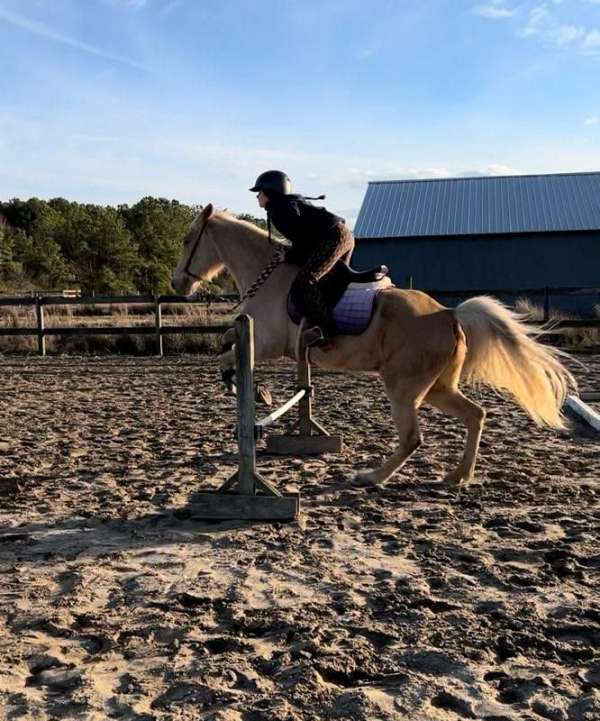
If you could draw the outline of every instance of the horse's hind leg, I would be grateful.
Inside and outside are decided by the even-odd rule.
[[[467,426],[467,433],[466,444],[463,456],[457,468],[448,473],[444,478],[444,482],[449,485],[468,484],[473,478],[476,460],[485,417],[485,410],[465,397],[457,388],[438,382],[427,394],[425,401],[436,407],[440,410],[461,420]]]
[[[399,437],[399,443],[397,449],[381,467],[373,470],[359,473],[354,480],[357,485],[370,485],[374,486],[383,483],[402,467],[409,457],[421,444],[422,440],[418,423],[417,413],[418,403],[416,394],[408,392],[407,388],[393,390],[387,389],[392,409],[392,414]]]

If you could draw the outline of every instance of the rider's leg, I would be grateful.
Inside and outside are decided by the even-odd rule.
[[[297,306],[301,308],[307,319],[309,328],[315,326],[322,330],[322,336],[330,336],[335,334],[336,328],[331,313],[324,300],[318,283],[313,277],[301,270],[294,281],[292,288],[292,298]],[[315,339],[319,336],[316,333]]]
[[[348,261],[354,247],[354,239],[352,233],[344,224],[340,223],[334,227],[329,235],[321,241],[318,247],[308,259],[300,271],[292,286],[292,299],[298,298],[298,304],[306,315],[309,324],[318,326],[322,331],[324,336],[334,336],[337,330],[330,311],[323,297],[318,281],[332,269],[336,262],[340,260]]]

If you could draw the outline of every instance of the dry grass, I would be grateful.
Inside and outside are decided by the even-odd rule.
[[[154,312],[149,306],[120,304],[101,306],[79,306],[71,305],[46,307],[44,315],[46,329],[57,327],[104,327],[145,326],[154,328]],[[119,336],[101,335],[72,337],[52,335],[46,337],[46,353],[51,354],[108,354],[151,355],[156,352],[155,335],[144,336],[140,335]],[[177,325],[199,325],[224,324],[231,320],[226,304],[213,305],[210,309],[203,305],[165,304],[162,308],[162,326]],[[199,353],[215,353],[219,347],[219,335],[176,334],[163,336],[164,354]],[[35,308],[28,306],[18,307],[0,307],[0,328],[36,328]],[[38,353],[37,336],[0,336],[0,354],[19,354]]]

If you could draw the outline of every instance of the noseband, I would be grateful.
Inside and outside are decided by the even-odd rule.
[[[204,224],[197,238],[189,255],[185,268],[183,269],[183,273],[192,278],[196,280],[201,280],[201,277],[195,274],[190,271],[190,266],[193,258],[198,248],[199,243],[206,228],[208,224],[208,219]]]

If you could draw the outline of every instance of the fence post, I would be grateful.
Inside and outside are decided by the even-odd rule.
[[[237,430],[239,450],[238,481],[239,494],[255,495],[256,458],[255,453],[255,406],[253,377],[254,363],[254,348],[253,319],[245,314],[237,317],[234,324],[236,335],[235,347],[236,367],[237,421]]]
[[[162,330],[162,319],[161,304],[159,301],[159,296],[155,294],[154,297],[155,314],[156,348],[156,354],[161,357],[163,357],[163,342],[161,330]]]
[[[406,277],[406,284],[408,289],[413,289],[413,276],[411,275]]]
[[[546,286],[544,290],[544,312],[543,321],[548,322],[550,318],[550,288]]]
[[[312,401],[310,389],[311,383],[311,370],[309,365],[304,361],[298,361],[297,379],[299,388],[305,388],[307,391],[305,395],[299,402],[299,431],[302,436],[312,436],[312,425],[311,421],[312,413]]]
[[[39,295],[36,295],[36,313],[37,325],[38,347],[39,355],[44,356],[46,355],[46,347],[44,329],[45,329],[44,318],[44,309]]]

